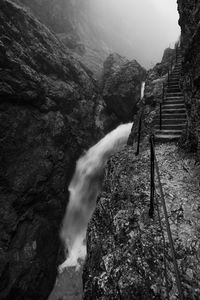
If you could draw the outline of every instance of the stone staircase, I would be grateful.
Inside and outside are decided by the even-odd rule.
[[[158,114],[156,118],[156,123],[155,128],[156,130],[155,135],[156,141],[162,142],[173,141],[177,141],[181,136],[181,134],[186,122],[186,111],[184,102],[183,95],[179,87],[179,83],[181,68],[181,64],[182,58],[179,54],[175,67],[170,75],[168,83],[166,89],[164,100],[162,106],[162,130],[160,130],[160,115]]]

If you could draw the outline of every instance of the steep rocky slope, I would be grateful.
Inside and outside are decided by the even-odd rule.
[[[0,5],[0,140],[0,233],[0,298],[14,300],[46,299],[54,283],[60,245],[58,234],[59,229],[67,201],[67,186],[73,171],[75,161],[82,151],[100,137],[99,120],[95,118],[98,107],[98,95],[93,81],[85,69],[72,57],[68,54],[64,46],[48,29],[19,7],[6,0],[1,0]]]
[[[186,130],[181,142],[181,146],[182,146],[189,150],[196,151],[200,154],[200,87],[200,37],[199,39],[200,33],[199,19],[200,17],[200,2],[192,0],[194,1],[185,0],[187,1],[178,0],[178,6],[180,17],[179,23],[181,27],[182,35],[181,39],[181,43],[183,50],[183,54],[184,58],[183,62],[182,79],[181,83],[185,99],[186,106],[187,110],[187,117],[188,121]]]
[[[95,78],[99,78],[103,66],[103,62],[108,54],[109,50],[102,38],[99,35],[100,25],[95,23],[90,14],[90,0],[81,1],[79,0],[63,0],[59,1],[55,0],[49,0],[39,1],[35,0],[31,1],[27,0],[11,0],[27,8],[44,24],[50,28],[72,52],[75,57],[77,58],[92,71]]]
[[[123,57],[117,54],[111,54],[104,63],[104,66],[102,80],[103,99],[107,105],[108,110],[116,115],[119,120],[126,122],[133,119],[133,116],[136,111],[136,103],[140,100],[141,88],[142,81],[145,81],[146,73],[145,69],[140,66],[138,62],[134,60],[130,61]]]
[[[97,207],[88,229],[87,244],[88,254],[83,274],[84,290],[84,295],[83,299],[88,300],[98,299],[105,300],[109,299],[146,300],[179,299],[173,262],[162,208],[159,187],[156,179],[156,191],[154,211],[154,217],[149,219],[150,195],[150,164],[149,145],[144,142],[139,156],[135,157],[135,147],[125,148],[120,152],[112,157],[107,166],[104,183],[103,190],[98,199]],[[168,213],[180,275],[182,291],[186,300],[199,299],[200,295],[199,250],[199,221],[200,215],[199,192],[200,166],[196,161],[195,157],[180,151],[175,144],[157,145],[155,150],[158,162]]]

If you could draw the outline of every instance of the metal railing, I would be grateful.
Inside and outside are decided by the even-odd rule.
[[[138,139],[137,144],[137,149],[135,155],[138,156],[140,151],[140,144],[141,136],[142,122],[144,111],[144,107],[143,107],[140,114],[138,125],[138,130],[137,135]]]
[[[150,151],[151,173],[150,194],[150,202],[149,215],[152,219],[154,216],[154,207],[155,185],[155,173],[157,174],[158,186],[160,194],[160,197],[164,215],[167,233],[170,247],[171,251],[175,274],[176,282],[179,295],[179,299],[182,300],[184,299],[183,294],[181,281],[180,274],[177,261],[176,258],[175,249],[172,236],[167,209],[163,190],[161,180],[158,164],[155,152],[155,139],[154,135],[151,135],[149,140],[150,142]],[[168,286],[167,289],[167,294],[169,293],[168,290]],[[165,248],[164,250],[164,257],[165,255]],[[165,269],[166,267],[166,261],[165,263]],[[167,277],[166,279],[166,285],[167,283]],[[162,226],[161,223],[160,221],[160,225]],[[163,230],[162,227],[161,230]],[[160,215],[159,211],[158,212]],[[166,269],[165,272],[166,274]]]
[[[175,60],[173,57],[170,63],[169,64],[167,72],[167,83],[163,83],[162,92],[162,99],[160,103],[160,123],[159,121],[160,126],[160,130],[162,130],[162,106],[164,102],[165,96],[165,91],[168,84],[169,86],[170,78],[170,77],[172,73],[174,65],[177,63],[178,59],[178,55],[180,52],[180,48],[178,44],[176,45],[175,46]]]

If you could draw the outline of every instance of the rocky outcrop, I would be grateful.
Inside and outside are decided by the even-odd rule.
[[[68,198],[67,186],[73,171],[75,161],[84,148],[88,148],[100,136],[99,121],[95,117],[98,106],[98,97],[95,85],[90,75],[66,50],[64,46],[48,29],[18,6],[9,1],[2,0],[0,4],[0,113],[0,228],[0,298],[21,300],[46,299],[54,283],[58,261],[60,245],[58,233]]]
[[[181,85],[183,90],[187,112],[187,127],[181,140],[180,145],[188,150],[196,152],[196,150],[200,156],[200,88],[200,38],[199,40],[200,32],[199,20],[200,14],[200,5],[198,1],[193,1],[185,0],[187,1],[178,0],[178,7],[180,16],[179,23],[181,27],[181,44],[183,51],[183,61],[182,76]]]
[[[103,97],[107,106],[109,111],[115,114],[119,120],[126,122],[133,119],[133,116],[135,112],[136,105],[140,98],[141,88],[141,82],[145,79],[146,71],[135,60],[129,61],[125,58],[117,54],[111,54],[104,63],[104,68],[102,81]]]

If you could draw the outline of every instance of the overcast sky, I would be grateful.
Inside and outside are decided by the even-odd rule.
[[[113,49],[113,51],[117,51],[124,55],[125,55],[132,59],[135,58],[144,66],[148,68],[154,64],[161,60],[162,55],[165,48],[174,45],[180,34],[180,29],[178,25],[178,16],[176,0],[91,0],[93,14],[97,22],[101,24],[102,28],[107,36],[107,42]]]

